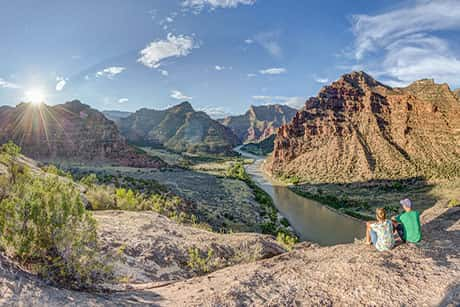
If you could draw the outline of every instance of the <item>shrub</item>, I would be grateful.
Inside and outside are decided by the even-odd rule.
[[[16,181],[16,178],[22,173],[24,172],[24,167],[16,162],[21,152],[21,148],[15,144],[11,141],[6,142],[8,143],[3,144],[0,148],[0,162],[5,164],[7,166],[9,175],[10,181],[13,185]]]
[[[194,271],[198,273],[207,273],[211,270],[213,265],[211,261],[213,257],[214,253],[212,249],[208,249],[206,256],[202,256],[202,255],[201,251],[197,248],[190,248],[189,251],[189,257],[188,266]]]
[[[460,206],[460,201],[456,199],[451,199],[448,203],[448,207],[451,208],[455,207]]]
[[[41,178],[24,175],[17,178],[17,182],[12,187],[8,197],[0,201],[0,246],[7,255],[14,258],[47,280],[73,288],[82,288],[89,287],[96,282],[109,276],[110,271],[98,254],[96,231],[96,222],[86,210],[81,200],[79,191],[70,182],[64,182],[57,177],[47,177]]]
[[[279,232],[277,236],[277,242],[278,242],[282,245],[289,251],[293,249],[294,245],[298,242],[298,238],[297,237],[285,232]]]

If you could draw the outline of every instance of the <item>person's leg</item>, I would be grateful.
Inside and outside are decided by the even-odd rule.
[[[366,242],[367,244],[371,244],[371,238],[370,234],[371,230],[370,224],[371,226],[372,222],[367,222],[366,225]]]
[[[397,224],[396,228],[395,226],[396,231],[402,242],[405,242],[404,237],[404,228],[402,224]]]
[[[370,232],[370,236],[372,244],[375,246],[375,245],[377,242],[377,233],[371,229]]]

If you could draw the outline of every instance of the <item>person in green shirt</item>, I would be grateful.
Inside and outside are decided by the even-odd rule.
[[[400,201],[400,203],[405,212],[397,216],[392,219],[396,230],[398,234],[403,242],[417,243],[421,241],[422,237],[420,219],[420,213],[412,209],[412,204],[411,200],[406,198]]]

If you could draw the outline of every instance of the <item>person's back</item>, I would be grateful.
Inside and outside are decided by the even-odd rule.
[[[422,238],[420,219],[420,215],[419,212],[413,210],[409,210],[396,217],[396,221],[402,225],[404,230],[404,241],[414,243],[418,243]]]
[[[380,251],[384,251],[392,249],[394,245],[393,228],[393,226],[390,220],[385,220],[383,221],[379,221],[370,225],[371,229],[376,233],[377,237],[375,244],[376,249]]]

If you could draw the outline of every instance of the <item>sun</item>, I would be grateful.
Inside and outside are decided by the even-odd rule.
[[[43,90],[38,88],[34,88],[25,92],[25,98],[26,102],[29,102],[33,104],[34,105],[40,105],[45,102],[45,94]]]

